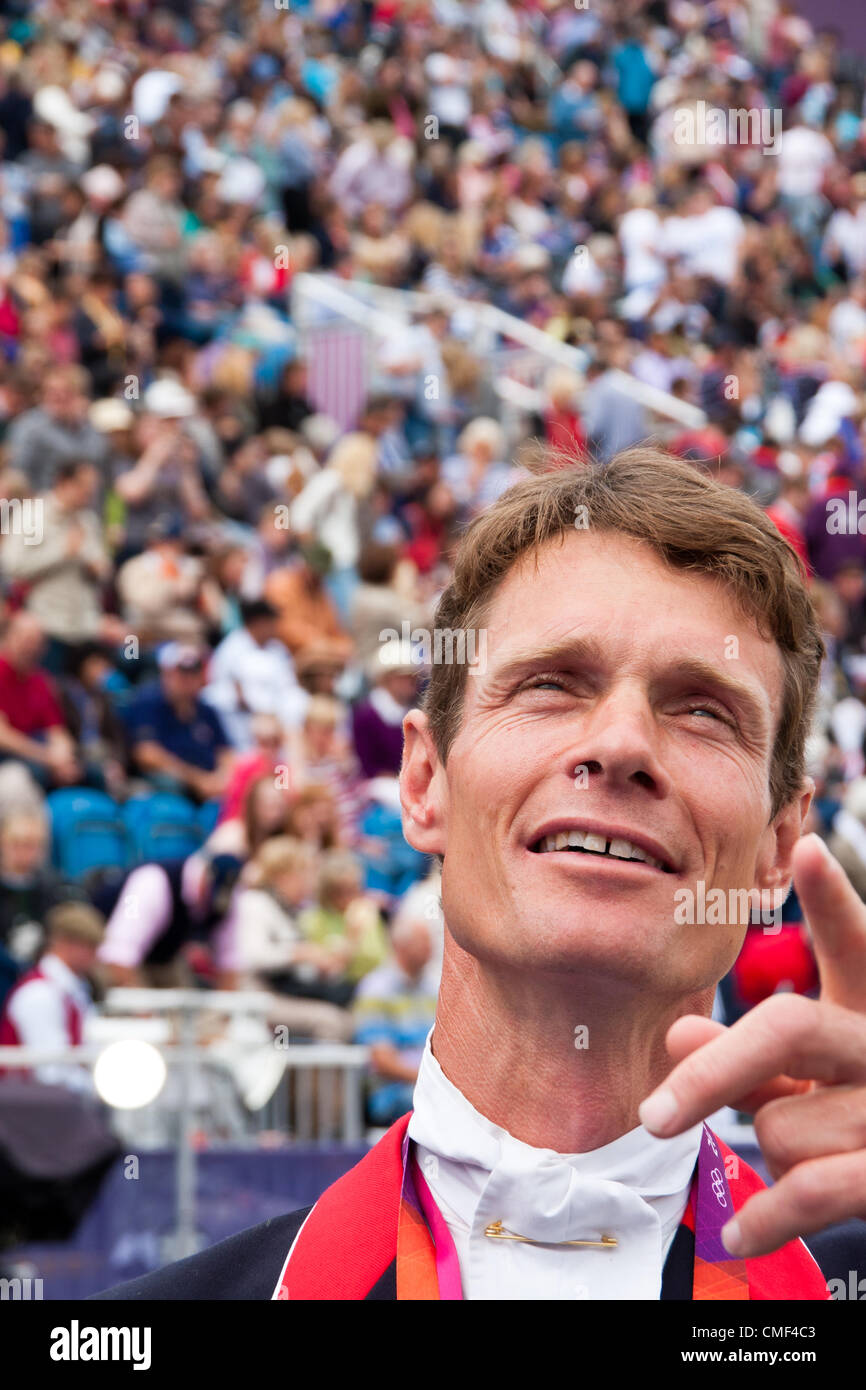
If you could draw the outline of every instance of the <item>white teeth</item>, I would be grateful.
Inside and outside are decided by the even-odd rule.
[[[612,839],[608,848],[608,853],[613,856],[628,859],[634,857],[644,857],[629,841],[622,839]]]
[[[663,862],[653,857],[641,848],[622,838],[616,838],[609,841],[600,834],[575,830],[545,836],[539,847],[541,852],[551,852],[569,849],[584,849],[593,853],[605,854],[625,860],[631,859],[640,861],[655,869],[664,870]]]

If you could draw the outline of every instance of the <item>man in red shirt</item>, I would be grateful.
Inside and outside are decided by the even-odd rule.
[[[30,614],[22,612],[13,616],[7,626],[0,648],[0,761],[15,759],[25,762],[40,783],[49,787],[75,784],[82,777],[82,767],[78,760],[74,740],[65,725],[62,711],[49,678],[38,666],[44,643],[44,635],[38,622]]]

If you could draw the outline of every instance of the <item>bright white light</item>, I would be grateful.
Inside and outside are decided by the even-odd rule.
[[[112,1108],[131,1109],[143,1107],[155,1099],[162,1089],[166,1079],[167,1069],[161,1053],[149,1043],[134,1038],[111,1043],[97,1058],[93,1073],[96,1090],[103,1101]]]

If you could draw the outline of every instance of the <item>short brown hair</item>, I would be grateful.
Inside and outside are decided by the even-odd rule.
[[[47,935],[50,940],[58,939],[71,940],[94,946],[100,945],[103,939],[105,920],[102,914],[88,903],[76,900],[69,900],[56,905],[47,912],[45,918],[45,926]]]
[[[773,816],[800,792],[805,775],[805,743],[812,717],[824,648],[818,621],[799,558],[758,505],[744,494],[719,483],[695,466],[652,446],[637,446],[602,464],[566,459],[547,450],[537,452],[529,466],[546,470],[513,486],[471,524],[458,547],[452,580],[438,603],[436,628],[476,631],[484,627],[497,589],[519,557],[577,528],[623,535],[647,544],[670,566],[720,579],[766,639],[775,641],[783,657],[784,679],[782,705],[771,761],[770,782]],[[422,704],[439,757],[444,763],[461,723],[467,670],[466,663],[434,663]]]

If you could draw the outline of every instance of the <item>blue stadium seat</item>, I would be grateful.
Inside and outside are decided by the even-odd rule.
[[[199,847],[202,837],[196,808],[182,796],[166,792],[156,792],[149,796],[131,799],[123,806],[122,815],[129,835],[134,863],[161,862],[186,858]]]
[[[395,899],[401,897],[413,884],[424,876],[428,866],[428,857],[409,845],[403,835],[401,814],[392,808],[372,803],[365,812],[360,825],[361,836],[381,841],[385,853],[379,858],[361,856],[365,871],[365,885],[367,889],[385,892]]]
[[[217,799],[206,801],[198,810],[198,821],[203,841],[208,838],[216,826],[221,806],[221,801]]]
[[[73,879],[81,879],[94,870],[114,868],[126,869],[130,862],[129,840],[118,804],[104,792],[88,788],[66,788],[51,793],[47,799],[52,825],[52,860],[59,873]]]

